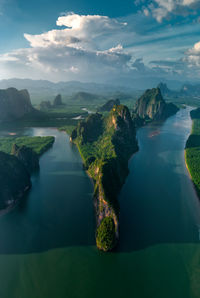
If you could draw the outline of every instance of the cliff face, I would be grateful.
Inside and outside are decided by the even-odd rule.
[[[160,89],[162,96],[167,97],[176,95],[175,94],[175,92],[174,92],[168,88],[167,84],[166,83],[162,83],[162,82],[156,87]]]
[[[140,118],[148,120],[148,119],[153,120],[163,120],[174,114],[178,111],[178,109],[173,103],[167,104],[164,100],[162,96],[161,92],[159,88],[152,88],[154,89],[149,89],[140,97],[136,103],[134,112],[139,115]]]
[[[96,243],[98,248],[107,251],[113,249],[116,244],[119,237],[119,205],[117,200],[117,196],[128,174],[128,161],[130,157],[137,149],[134,125],[129,112],[128,108],[122,105],[115,105],[108,116],[104,117],[99,114],[90,115],[86,121],[79,123],[77,128],[73,132],[71,136],[71,140],[76,143],[83,159],[85,168],[93,179],[95,185],[94,190],[94,199],[96,214],[97,229],[96,234]]]
[[[62,100],[62,98],[60,94],[58,94],[55,98],[53,104],[54,108],[55,107],[62,105],[63,105]]]
[[[20,118],[26,114],[32,111],[33,111],[33,107],[32,107],[29,94],[27,90],[22,90],[18,91],[17,89],[13,88],[9,88],[5,90],[0,90],[0,122],[14,120]]]
[[[39,158],[37,154],[30,148],[25,146],[17,146],[15,143],[12,148],[12,150],[11,154],[17,157],[23,164],[26,168],[27,170],[30,174],[35,171],[39,170]]]
[[[14,156],[1,152],[0,153],[0,210],[5,209],[11,205],[13,205],[15,202],[17,200],[23,196],[27,190],[31,187],[31,183],[30,176],[28,172],[22,163]]]

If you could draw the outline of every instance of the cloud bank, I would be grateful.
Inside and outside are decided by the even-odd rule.
[[[94,15],[81,15],[71,13],[58,17],[57,26],[63,26],[67,28],[53,30],[37,35],[23,34],[30,45],[30,48],[18,49],[0,56],[0,63],[8,70],[14,71],[16,75],[21,75],[26,73],[30,73],[30,69],[32,69],[32,76],[36,76],[38,72],[43,74],[44,77],[58,80],[73,79],[77,77],[82,80],[87,75],[90,80],[93,76],[100,77],[110,73],[110,74],[128,70],[127,64],[131,61],[131,56],[123,51],[123,48],[117,37],[120,31],[123,36],[123,31],[127,24],[106,16]]]
[[[132,81],[137,78],[151,77],[177,79],[195,78],[199,74],[200,60],[200,42],[195,43],[193,47],[189,47],[182,51],[182,57],[170,57],[171,51],[174,51],[174,39],[180,38],[180,43],[187,38],[181,36],[179,31],[175,32],[169,28],[160,27],[156,33],[154,22],[150,23],[145,16],[139,15],[134,15],[121,19],[110,18],[106,16],[94,15],[80,15],[73,13],[69,13],[59,17],[56,22],[57,28],[40,34],[34,35],[25,33],[24,36],[29,43],[29,47],[14,50],[11,52],[0,55],[1,78],[17,77],[19,78],[46,79],[54,81],[64,81],[73,80],[103,82],[122,84]],[[196,28],[190,26],[184,29],[184,33],[191,39],[190,32]],[[192,4],[193,0],[185,0],[185,3]],[[180,49],[184,48],[181,44]],[[171,41],[171,47],[168,46]]]
[[[148,1],[147,5],[145,4],[144,3],[143,10],[144,14],[148,17],[151,13],[155,19],[159,22],[163,22],[161,21],[165,18],[167,18],[171,15],[185,15],[192,14],[196,13],[196,10],[200,8],[200,1],[198,0],[151,0],[153,1]],[[142,3],[144,2],[143,0]]]

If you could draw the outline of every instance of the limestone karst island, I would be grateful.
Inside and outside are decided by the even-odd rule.
[[[200,24],[199,1],[152,0],[122,1],[48,1],[0,0],[0,204],[0,298],[200,298],[200,93],[200,45],[199,34]]]

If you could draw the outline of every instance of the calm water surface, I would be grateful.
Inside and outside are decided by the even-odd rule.
[[[171,117],[162,125],[150,125],[139,129],[137,136],[139,144],[139,152],[132,157],[129,165],[130,173],[122,190],[120,195],[121,217],[121,249],[130,250],[144,248],[150,245],[161,243],[175,243],[199,241],[200,213],[199,203],[192,183],[189,178],[184,159],[184,150],[185,144],[191,129],[191,120],[189,116],[190,108],[180,110],[175,116]]]
[[[74,298],[130,297],[145,298],[200,298],[200,272],[199,267],[200,257],[199,240],[200,210],[199,203],[184,164],[184,147],[191,128],[191,121],[189,115],[190,108],[182,110],[162,124],[158,125],[150,125],[138,130],[137,134],[140,150],[132,158],[129,163],[130,173],[119,196],[121,211],[121,238],[118,250],[113,253],[104,254],[97,251],[94,245],[94,223],[92,199],[92,186],[90,180],[83,171],[80,157],[75,147],[70,144],[68,138],[65,134],[53,129],[29,129],[22,132],[29,135],[56,135],[56,141],[52,149],[43,155],[40,161],[41,169],[39,174],[33,177],[33,187],[26,199],[12,212],[0,217],[0,298],[54,298]]]
[[[60,132],[55,129],[45,128],[33,128],[22,131],[17,131],[17,135],[26,134],[33,136],[55,136],[55,141],[54,146],[48,152],[44,154],[40,160],[40,172],[32,177],[32,188],[29,194],[17,208],[9,214],[0,217],[0,239],[4,240],[0,242],[0,253],[25,253],[42,251],[54,248],[77,245],[90,245],[94,243],[94,224],[92,200],[93,187],[91,182],[83,170],[81,159],[75,146],[70,144],[68,136],[64,132]]]

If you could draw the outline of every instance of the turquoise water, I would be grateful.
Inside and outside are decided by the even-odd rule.
[[[19,133],[31,135],[56,135],[56,141],[53,147],[40,159],[41,169],[39,175],[33,177],[33,187],[29,194],[14,211],[1,217],[0,224],[0,298],[54,298],[74,297],[79,298],[121,297],[154,298],[193,298],[200,297],[200,255],[199,238],[200,210],[198,200],[184,164],[184,148],[186,140],[191,128],[191,122],[188,107],[162,124],[152,125],[139,129],[137,134],[140,150],[132,158],[129,163],[130,173],[119,196],[121,209],[120,244],[116,252],[105,254],[97,251],[94,245],[94,223],[92,193],[92,185],[82,168],[81,160],[76,148],[70,144],[67,135],[52,129],[29,129]]]

